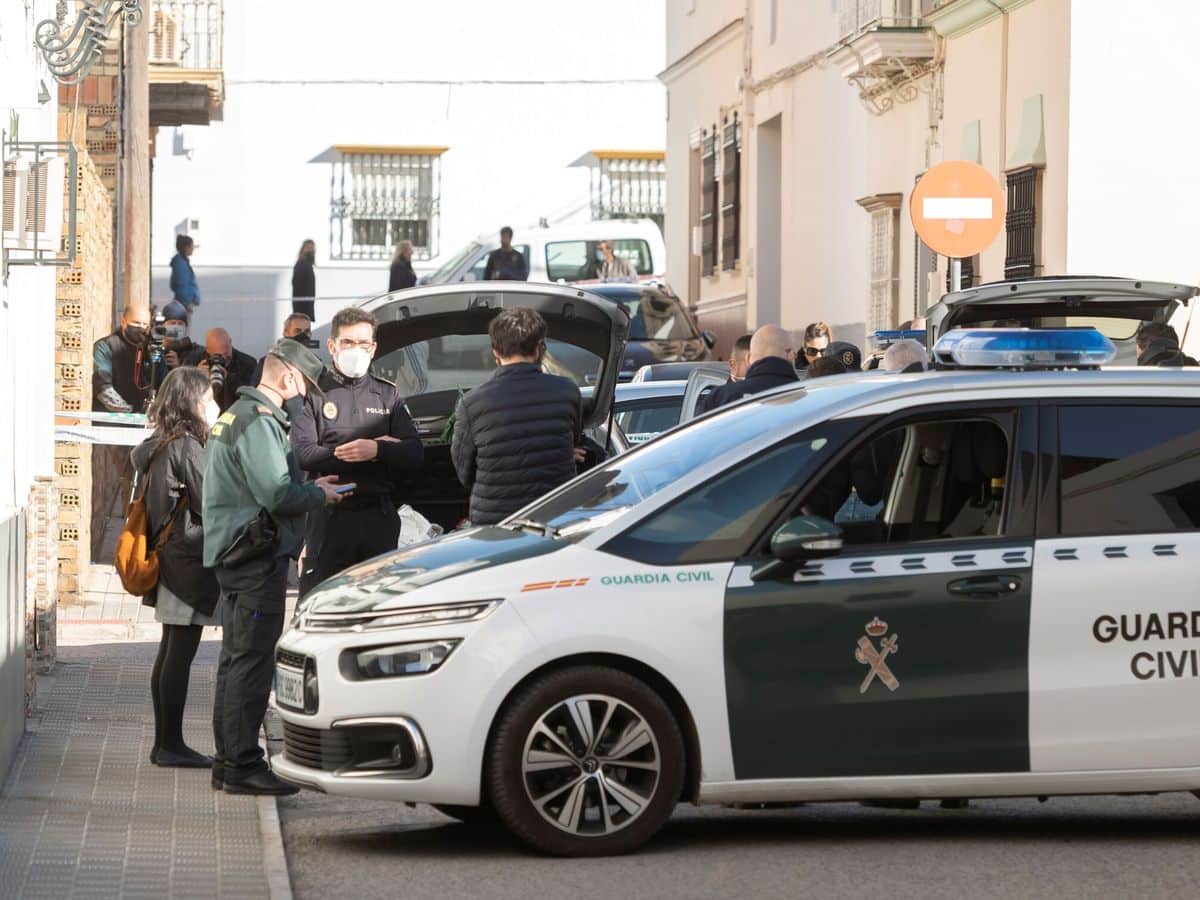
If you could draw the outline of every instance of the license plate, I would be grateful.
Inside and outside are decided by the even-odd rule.
[[[277,703],[299,710],[304,710],[304,676],[302,672],[286,668],[278,665],[275,672],[275,695]]]

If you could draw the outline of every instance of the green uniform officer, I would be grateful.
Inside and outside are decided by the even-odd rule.
[[[335,490],[336,476],[305,482],[294,458],[286,435],[292,419],[301,412],[310,385],[315,388],[323,368],[318,358],[299,342],[283,339],[268,352],[257,388],[240,387],[237,399],[214,425],[207,452],[204,485],[204,564],[214,568],[225,600],[222,609],[223,636],[216,681],[213,721],[216,754],[213,771],[213,787],[237,794],[287,794],[297,790],[271,774],[258,742],[274,671],[273,652],[283,626],[288,569],[303,544],[306,514],[341,499]]]

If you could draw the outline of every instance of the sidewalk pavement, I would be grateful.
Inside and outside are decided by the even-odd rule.
[[[38,714],[32,719],[0,798],[0,894],[25,898],[140,897],[291,897],[274,800],[234,796],[212,791],[209,771],[159,768],[148,761],[154,729],[148,679],[157,644],[125,642],[63,648],[55,671],[40,684]],[[203,642],[192,672],[184,729],[190,746],[211,752],[211,704],[218,644]]]
[[[93,564],[86,573],[82,603],[58,609],[58,662],[51,674],[38,679],[33,717],[0,793],[0,897],[47,898],[169,897],[264,898],[290,900],[291,894],[275,799],[233,796],[211,790],[209,771],[160,768],[148,762],[155,731],[149,679],[161,632],[151,609],[124,592],[112,566]],[[211,717],[214,681],[221,631],[206,627],[191,674],[183,731],[190,747],[212,753]],[[116,505],[106,527],[104,559],[109,559],[123,521]],[[268,731],[276,738],[277,720],[268,713]],[[289,612],[297,598],[289,591]]]

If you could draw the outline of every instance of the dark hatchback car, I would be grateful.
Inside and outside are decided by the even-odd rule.
[[[624,308],[630,319],[630,330],[621,364],[620,381],[628,381],[644,365],[673,362],[691,362],[711,359],[715,338],[710,332],[698,330],[678,296],[663,282],[652,281],[639,283],[612,283],[587,285],[589,295],[601,297]]]

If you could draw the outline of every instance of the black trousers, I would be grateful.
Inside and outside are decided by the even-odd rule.
[[[292,306],[293,313],[305,314],[315,325],[315,300],[311,299],[292,299]]]
[[[265,557],[237,567],[217,567],[216,573],[225,601],[222,616],[222,645],[217,670],[213,718],[215,749],[214,766],[223,766],[225,782],[235,783],[268,767],[258,740],[274,676],[274,648],[282,632],[289,557]]]
[[[362,561],[396,549],[400,532],[400,522],[397,509],[389,497],[381,497],[370,504],[360,500],[354,507],[327,506],[309,515],[307,524],[306,553],[299,586],[301,598],[323,581]]]

